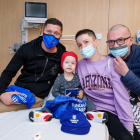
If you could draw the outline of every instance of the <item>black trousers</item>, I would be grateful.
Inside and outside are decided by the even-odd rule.
[[[115,115],[107,111],[102,110],[102,111],[107,113],[108,115],[108,121],[106,122],[107,128],[108,126],[109,134],[116,140],[140,140],[140,135],[135,126],[134,127],[134,138],[130,133],[124,126],[120,121],[118,117]]]

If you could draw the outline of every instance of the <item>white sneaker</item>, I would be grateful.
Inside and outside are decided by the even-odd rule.
[[[29,114],[29,119],[33,122],[43,122],[50,121],[52,118],[52,114],[48,112],[40,110],[41,111],[31,111]]]

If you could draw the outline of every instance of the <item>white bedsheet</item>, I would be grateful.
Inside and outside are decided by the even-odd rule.
[[[88,134],[84,135],[76,135],[62,132],[60,128],[61,128],[60,120],[58,119],[54,119],[54,117],[51,121],[47,122],[36,123],[32,122],[28,119],[28,115],[31,110],[36,110],[41,108],[35,108],[37,109],[33,109],[25,110],[15,111],[3,113],[0,114],[0,140],[33,140],[33,136],[38,132],[43,131],[42,138],[41,140],[84,140],[108,140],[109,138],[108,130],[106,125],[104,124],[97,123],[92,121],[89,121],[91,124],[90,132]],[[51,94],[45,99],[53,99]]]
[[[92,121],[89,121],[91,124],[90,132],[86,135],[75,135],[67,133],[65,133],[60,130],[61,126],[60,121],[59,119],[54,119],[54,117],[51,121],[42,123],[36,123],[30,122],[29,118],[28,120],[28,115],[31,110],[22,110],[21,111],[13,112],[15,111],[11,112],[1,113],[0,116],[0,140],[33,140],[33,137],[37,132],[42,131],[43,131],[42,138],[42,140],[78,140],[76,139],[83,140],[108,140],[108,130],[105,124],[96,123]],[[36,110],[37,109],[32,109],[32,110]],[[44,128],[44,132],[43,130]]]

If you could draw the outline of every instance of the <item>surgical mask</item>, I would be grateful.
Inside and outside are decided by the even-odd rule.
[[[92,45],[91,43],[90,45],[89,45],[86,47],[80,50],[79,50],[81,55],[85,58],[87,58],[87,59],[92,57],[94,54],[96,50]]]
[[[59,39],[56,38],[52,35],[47,34],[43,33],[43,41],[45,45],[48,49],[50,49],[54,47],[59,43]]]
[[[125,56],[129,51],[128,46],[126,45],[124,46],[123,46],[116,48],[110,48],[110,53],[115,57],[118,55],[120,55],[121,58]]]

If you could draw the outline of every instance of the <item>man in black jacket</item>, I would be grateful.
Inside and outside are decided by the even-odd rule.
[[[15,82],[15,85],[29,90],[34,94],[36,98],[36,102],[35,104],[38,102],[39,105],[34,105],[32,106],[35,107],[39,107],[42,103],[44,98],[48,95],[50,90],[53,85],[58,73],[62,73],[63,71],[61,68],[60,62],[62,54],[66,51],[65,47],[60,43],[59,42],[60,37],[61,39],[63,26],[62,24],[59,20],[54,18],[49,18],[45,23],[43,31],[43,36],[39,36],[37,39],[33,40],[32,41],[22,45],[16,53],[6,68],[2,73],[0,79],[0,113],[3,112],[17,110],[24,109],[26,108],[24,104],[16,103],[12,102],[11,98],[13,94],[20,94],[17,92],[5,92],[5,90],[8,86],[13,78],[22,66],[21,73]]]

